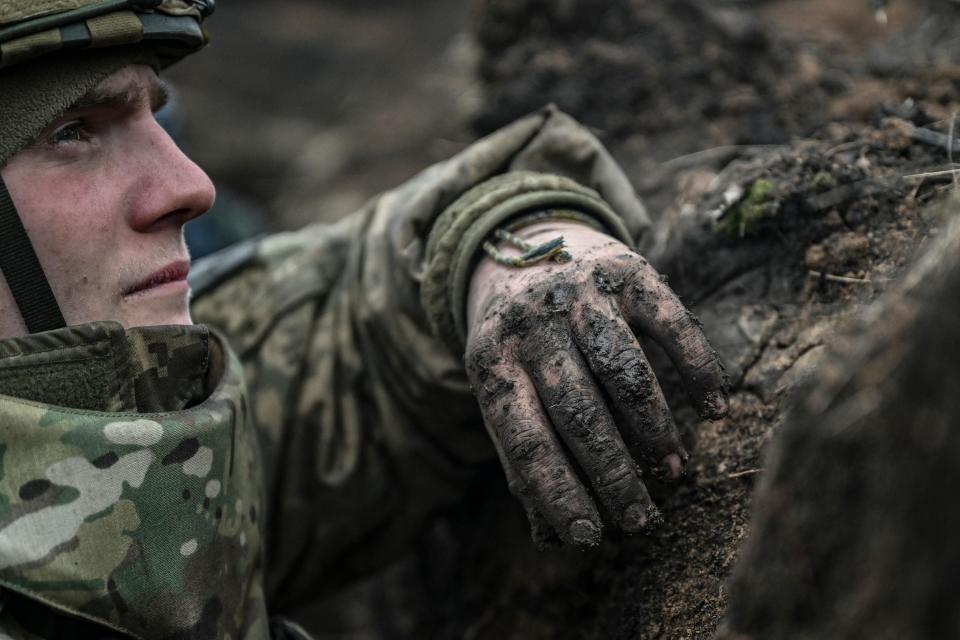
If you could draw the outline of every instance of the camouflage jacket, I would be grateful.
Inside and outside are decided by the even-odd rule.
[[[432,167],[338,223],[260,239],[211,258],[193,268],[194,320],[216,329],[232,349],[209,348],[227,381],[234,365],[242,367],[251,412],[246,413],[239,386],[211,384],[211,373],[193,374],[193,385],[171,397],[200,403],[168,414],[109,416],[91,413],[89,422],[67,419],[78,412],[53,408],[64,396],[20,401],[0,397],[0,417],[29,405],[33,412],[4,437],[6,474],[21,457],[25,466],[0,491],[9,504],[0,523],[0,558],[20,554],[24,537],[9,545],[3,534],[22,528],[32,536],[38,525],[18,524],[33,508],[21,494],[32,480],[50,484],[36,508],[53,509],[79,501],[74,492],[92,477],[113,491],[79,511],[65,530],[34,551],[23,566],[0,570],[0,581],[11,601],[0,610],[0,629],[13,637],[82,637],[68,632],[19,632],[30,607],[51,606],[141,638],[267,638],[264,599],[272,613],[285,610],[379,566],[408,544],[438,510],[456,501],[475,464],[494,458],[458,354],[451,353],[430,334],[418,294],[426,242],[434,221],[457,197],[489,178],[515,169],[563,174],[599,191],[638,236],[647,223],[645,212],[618,167],[590,133],[550,107],[480,141],[452,159]],[[171,367],[169,343],[154,350],[128,347],[148,360],[131,370],[133,393],[159,378],[190,379],[191,366]],[[87,554],[82,573],[72,565],[85,542],[96,539],[102,555]],[[174,455],[200,423],[208,424],[209,437]],[[189,475],[202,448],[213,461],[203,478]],[[28,426],[50,425],[36,451]],[[55,481],[65,459],[74,465],[70,482]],[[230,405],[234,413],[225,418],[204,411]],[[96,466],[107,462],[125,472],[111,476]],[[108,434],[117,429],[125,435],[119,451]],[[138,454],[139,470],[131,476],[129,456]],[[114,379],[104,387],[111,393],[124,385]],[[23,397],[22,388],[1,392]]]
[[[0,547],[0,637],[25,638],[176,638],[264,638],[268,636],[262,585],[262,471],[239,362],[206,327],[151,327],[125,331],[119,324],[104,321],[0,342]]]

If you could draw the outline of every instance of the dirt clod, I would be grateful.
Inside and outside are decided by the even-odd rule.
[[[624,276],[612,274],[606,269],[598,265],[593,269],[593,279],[598,289],[602,292],[608,294],[619,294],[622,290],[625,284]]]

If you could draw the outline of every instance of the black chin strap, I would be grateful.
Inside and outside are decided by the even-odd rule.
[[[66,323],[10,195],[4,182],[0,178],[0,270],[10,289],[30,334],[66,327]]]

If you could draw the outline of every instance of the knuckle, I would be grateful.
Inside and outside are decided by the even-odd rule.
[[[512,426],[502,433],[502,442],[506,455],[510,458],[526,464],[533,464],[547,456],[549,452],[547,440],[536,428],[533,424],[520,422]]]
[[[514,391],[516,384],[512,381],[501,377],[489,376],[482,381],[474,384],[474,389],[479,403],[483,409],[490,410],[502,404],[501,400],[509,395]]]
[[[690,312],[677,301],[664,299],[657,304],[657,313],[655,319],[665,334],[678,343],[683,343],[690,335],[692,331],[699,331],[698,327],[690,319]]]
[[[578,299],[579,287],[577,283],[565,281],[557,281],[550,286],[548,286],[543,294],[541,303],[543,312],[549,316],[566,316],[574,307]]]
[[[629,256],[624,256],[624,271],[626,279],[630,282],[640,284],[644,284],[652,276],[656,276],[656,271],[651,267],[647,261],[637,254]]]
[[[633,467],[625,461],[620,461],[597,478],[597,489],[606,493],[620,493],[632,489],[634,484],[639,483],[637,474]]]
[[[514,302],[507,305],[500,316],[497,330],[490,336],[491,340],[495,338],[501,343],[516,339],[522,340],[526,338],[534,327],[533,311],[529,305],[518,302]]]
[[[651,370],[645,358],[637,348],[631,345],[627,345],[622,347],[611,355],[611,364],[615,370],[622,373],[625,378],[632,379],[644,376]]]
[[[487,336],[473,338],[469,344],[464,357],[464,366],[472,382],[482,381],[489,373],[491,368],[502,362],[502,357],[499,343],[491,337]]]
[[[593,390],[583,386],[571,386],[560,391],[556,398],[555,409],[561,423],[566,427],[583,427],[587,428],[602,417]]]
[[[629,269],[625,269],[617,258],[607,260],[599,261],[593,266],[592,275],[595,289],[601,293],[615,295],[621,293],[629,277]]]
[[[545,509],[554,512],[558,511],[577,512],[584,512],[588,511],[586,504],[587,499],[584,491],[580,490],[571,482],[561,479],[550,483],[545,487],[543,503]]]

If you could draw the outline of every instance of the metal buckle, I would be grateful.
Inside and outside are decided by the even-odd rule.
[[[186,0],[191,4],[200,10],[201,14],[204,18],[208,17],[213,14],[216,8],[216,0]]]

